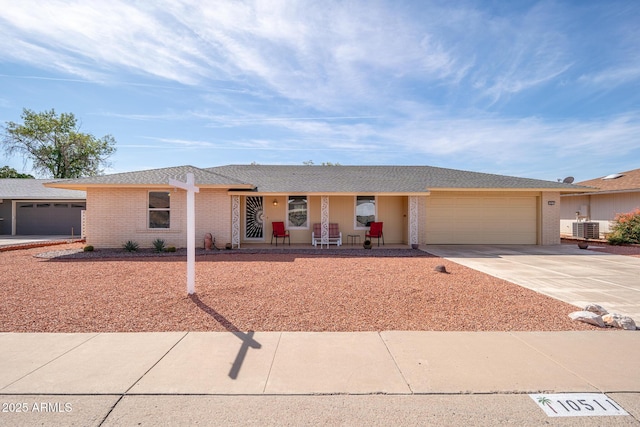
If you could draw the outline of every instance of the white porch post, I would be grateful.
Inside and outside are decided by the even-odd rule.
[[[186,182],[182,182],[174,179],[169,179],[169,185],[186,190],[187,192],[187,291],[189,295],[195,293],[195,193],[199,192],[199,188],[195,186],[194,175],[191,173],[187,173],[186,178]]]
[[[408,221],[409,231],[409,244],[419,244],[419,221],[418,196],[409,196],[409,217]]]
[[[240,248],[240,196],[235,195],[231,197],[232,207],[232,248],[235,247]]]
[[[322,196],[321,199],[321,249],[325,243],[329,248],[329,196]]]

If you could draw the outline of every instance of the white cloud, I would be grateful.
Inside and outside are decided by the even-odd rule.
[[[621,84],[640,80],[640,60],[636,65],[628,65],[626,64],[619,67],[612,67],[595,73],[582,75],[578,81],[587,84],[592,87],[599,87],[607,89],[621,85]]]
[[[565,11],[555,4],[542,2],[520,16],[513,16],[508,19],[502,16],[492,16],[485,14],[476,17],[486,29],[472,33],[478,37],[471,45],[477,49],[474,68],[469,73],[474,88],[493,103],[546,83],[555,79],[570,69],[572,65],[570,40],[563,30],[566,23]]]
[[[281,96],[311,105],[332,106],[347,93],[374,99],[372,80],[411,75],[440,78],[455,74],[455,60],[437,38],[385,5],[326,3],[303,3],[290,1],[218,2],[213,3],[168,1],[163,4],[138,5],[116,0],[108,3],[53,0],[45,3],[14,2],[3,10],[2,50],[4,58],[40,66],[91,80],[102,81],[121,70],[154,76],[194,86],[215,79],[240,82],[256,78]]]
[[[4,7],[0,20],[4,21],[0,45],[7,56],[19,61],[36,64],[51,69],[91,79],[103,80],[105,76],[112,74],[119,68],[189,84],[195,83],[198,78],[209,74],[205,65],[199,62],[182,28],[166,25],[159,16],[137,8],[124,1],[98,2],[67,2],[54,0],[46,2],[16,2]]]
[[[605,97],[610,89],[629,87],[640,79],[637,26],[633,7],[603,18],[596,5],[586,6],[544,1],[534,3],[508,2],[493,7],[474,2],[309,1],[278,0],[232,1],[162,0],[155,2],[57,0],[4,2],[0,19],[0,63],[31,65],[28,75],[14,77],[94,82],[136,99],[114,113],[88,113],[129,125],[134,121],[158,121],[158,145],[170,150],[256,150],[267,151],[326,150],[352,154],[359,161],[379,162],[428,158],[483,160],[493,165],[522,164],[558,155],[569,162],[577,149],[607,156],[634,150],[633,135],[638,135],[638,114],[609,106],[615,117],[589,118],[600,112],[591,95]],[[588,42],[604,37],[592,60],[585,37],[594,32]],[[592,103],[585,119],[575,105],[587,99]],[[545,104],[555,93],[543,91],[562,87],[568,90]],[[586,25],[595,21],[607,26],[600,28]],[[53,72],[39,78],[34,70]],[[137,134],[153,134],[137,127]],[[558,99],[566,104],[548,106]]]

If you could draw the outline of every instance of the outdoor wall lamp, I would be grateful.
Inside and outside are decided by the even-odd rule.
[[[274,207],[278,206],[278,200],[276,199],[273,200],[273,205]]]

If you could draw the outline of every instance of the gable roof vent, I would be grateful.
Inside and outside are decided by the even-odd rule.
[[[614,173],[616,174],[613,174],[606,176],[601,179],[605,180],[611,180],[619,178],[623,176],[623,174],[618,173]]]

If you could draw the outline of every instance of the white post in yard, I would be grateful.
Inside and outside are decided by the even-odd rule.
[[[194,175],[191,173],[187,173],[186,178],[186,183],[173,179],[169,179],[169,185],[186,190],[187,192],[187,291],[189,295],[195,293],[195,193],[199,192],[199,188],[195,186]]]

